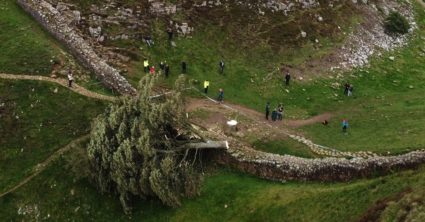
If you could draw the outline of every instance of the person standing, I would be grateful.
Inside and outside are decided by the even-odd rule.
[[[148,73],[149,71],[149,60],[146,58],[145,58],[143,63],[144,65],[144,69],[145,73]]]
[[[347,83],[345,83],[344,88],[344,95],[347,95],[348,97],[348,93],[350,85],[347,81]]]
[[[270,110],[270,102],[267,102],[265,110],[266,118],[266,120],[269,120]]]
[[[155,73],[155,67],[153,66],[151,67],[149,73],[150,71],[150,74],[154,75]]]
[[[173,38],[173,32],[172,28],[168,28],[167,31],[168,37],[168,41],[170,41],[171,42]]]
[[[276,121],[278,116],[278,113],[276,107],[272,112],[271,116],[272,120],[272,121]]]
[[[224,70],[225,64],[223,60],[222,59],[219,63],[220,73],[223,74],[224,72]]]
[[[170,70],[169,66],[170,65],[166,64],[164,70],[165,77],[168,78]]]
[[[220,88],[219,91],[218,99],[217,99],[219,103],[222,103],[224,99],[224,92],[222,88]]]
[[[165,64],[162,60],[159,65],[159,66],[162,72],[163,70],[164,72],[165,66]]]
[[[71,70],[69,70],[68,73],[67,78],[68,76],[68,87],[72,87],[72,84],[74,80]]]
[[[352,96],[353,90],[353,86],[350,84],[347,91],[347,96]]]
[[[181,65],[182,67],[182,73],[185,74],[186,74],[187,69],[187,65],[185,61],[182,61]]]
[[[291,77],[290,73],[288,71],[285,76],[285,85],[288,86],[289,86],[290,81]]]
[[[279,104],[277,112],[278,114],[278,120],[283,120],[283,105],[281,104]]]
[[[207,94],[208,94],[209,84],[210,84],[208,80],[205,80],[204,83],[204,93]]]
[[[145,36],[144,39],[146,43],[149,47],[151,47],[155,44],[154,43],[152,39],[151,36]]]
[[[348,121],[345,119],[343,119],[342,124],[342,132],[345,133],[346,133],[349,126]]]

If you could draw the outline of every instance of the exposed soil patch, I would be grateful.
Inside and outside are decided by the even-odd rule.
[[[283,121],[278,121],[274,122],[265,120],[265,114],[240,105],[234,104],[230,104],[226,102],[226,105],[230,107],[235,110],[239,111],[245,115],[258,121],[276,126],[281,126],[295,128],[302,127],[304,126],[322,122],[325,120],[329,120],[334,116],[330,113],[325,113],[312,117],[308,119],[300,120],[288,120],[284,119]],[[189,99],[186,110],[190,112],[195,110],[201,108],[208,110],[212,112],[221,112],[226,111],[221,105],[215,104],[210,101],[206,99]]]

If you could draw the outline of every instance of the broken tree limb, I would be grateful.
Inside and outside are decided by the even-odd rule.
[[[229,147],[228,142],[226,141],[206,141],[208,142],[200,143],[191,143],[185,144],[185,145],[178,148],[179,149],[184,149],[182,150],[189,149],[228,149]]]
[[[187,150],[196,149],[228,149],[229,147],[229,145],[227,141],[206,141],[208,142],[189,143],[186,144],[178,147],[176,149],[170,150],[155,150],[156,152],[169,153],[179,152]]]

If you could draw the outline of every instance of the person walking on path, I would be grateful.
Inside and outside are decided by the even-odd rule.
[[[154,75],[155,73],[155,67],[153,66],[151,67],[149,73],[150,71],[150,74]]]
[[[68,76],[68,87],[72,87],[72,84],[74,80],[71,70],[69,70],[68,73],[67,78]]]
[[[146,58],[145,58],[143,63],[144,67],[145,74],[146,73],[150,72],[149,71],[149,60]]]
[[[223,60],[222,60],[219,62],[220,74],[223,74],[224,72],[225,64]]]
[[[266,120],[269,120],[270,110],[270,102],[267,102],[265,110],[266,118]]]
[[[346,133],[349,126],[348,121],[345,119],[343,119],[342,124],[342,132],[345,133]]]
[[[169,66],[170,65],[166,64],[164,70],[165,77],[168,78],[170,70]]]
[[[205,80],[204,83],[204,93],[207,94],[208,94],[209,84],[210,84],[208,80]]]
[[[220,88],[219,91],[218,99],[217,99],[219,103],[222,103],[224,99],[224,92],[222,88]]]
[[[185,61],[182,61],[181,65],[182,69],[182,73],[185,74],[186,74],[187,69],[187,65]]]
[[[290,73],[288,71],[285,76],[285,85],[288,86],[289,86],[290,81],[291,77]]]

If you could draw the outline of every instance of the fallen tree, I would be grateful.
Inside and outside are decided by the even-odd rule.
[[[198,150],[209,149],[228,149],[228,142],[207,142],[195,133],[196,130],[192,128],[186,117],[182,92],[184,88],[184,78],[178,78],[174,93],[159,97],[151,97],[152,88],[155,82],[153,77],[147,76],[140,82],[139,93],[133,97],[124,97],[119,102],[108,107],[105,113],[97,118],[93,124],[90,142],[87,149],[91,172],[91,177],[102,193],[117,193],[125,212],[131,212],[131,202],[136,198],[158,197],[165,205],[176,207],[180,205],[182,197],[194,197],[199,193],[199,189],[202,179],[196,159],[199,154]]]

